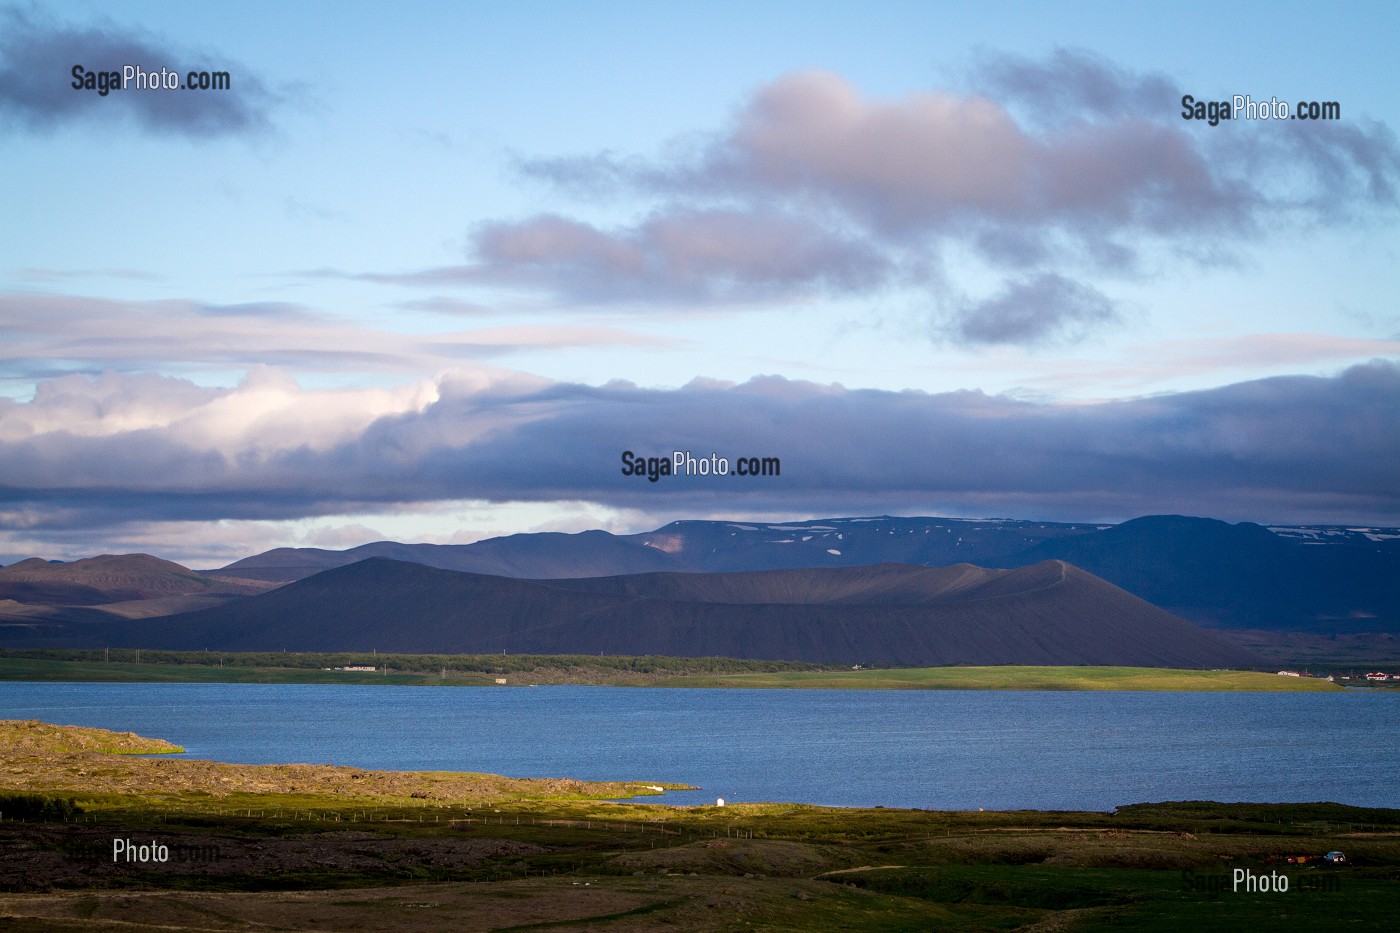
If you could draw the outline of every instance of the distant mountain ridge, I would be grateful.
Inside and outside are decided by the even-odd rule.
[[[1112,664],[1185,667],[1258,666],[1262,659],[1060,560],[1011,570],[989,569],[963,564],[943,568],[890,564],[870,566],[715,574],[663,573],[554,580],[530,580],[437,569],[414,563],[371,558],[321,573],[261,595],[204,611],[141,621],[109,634],[146,647],[223,650],[357,651],[432,653],[561,653],[650,654],[899,665],[982,664]]]
[[[71,606],[87,606],[164,597],[196,595],[249,595],[267,589],[257,582],[204,575],[176,563],[145,554],[105,555],[68,562],[52,562],[31,558],[0,569],[0,598],[25,603]]]
[[[372,557],[404,561],[442,569],[525,578],[541,578],[604,575],[690,568],[680,567],[661,550],[647,546],[636,536],[616,536],[601,530],[571,534],[561,533],[518,534],[462,545],[406,544],[395,542],[377,542],[341,551],[310,548],[277,548],[206,573],[287,582]]]
[[[444,569],[532,579],[576,578],[671,571],[708,572],[863,566],[892,562],[942,567],[962,562],[1011,569],[1050,559],[1065,560],[1194,622],[1217,627],[1400,632],[1400,529],[1329,526],[1264,526],[1179,516],[1148,516],[1116,525],[932,518],[842,518],[778,524],[713,521],[678,521],[652,532],[621,536],[604,532],[520,534],[463,545],[375,543],[347,550],[279,549],[246,558],[212,573],[286,582],[371,557],[387,557]]]

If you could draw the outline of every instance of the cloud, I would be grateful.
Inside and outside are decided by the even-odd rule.
[[[63,282],[90,279],[110,279],[140,282],[159,282],[162,276],[142,270],[117,268],[97,269],[59,269],[25,268],[15,270],[15,278],[44,283]]]
[[[289,375],[262,366],[251,371],[238,387],[230,389],[205,388],[175,377],[107,372],[95,377],[72,375],[39,382],[32,401],[22,404],[0,398],[0,441],[55,443],[81,443],[80,439],[151,437],[188,451],[243,457],[251,450],[264,454],[287,448],[325,449],[360,432],[384,414],[422,408],[433,400],[436,390],[431,383],[419,383],[394,389],[351,389],[305,392]]]
[[[0,11],[0,127],[31,132],[46,132],[63,125],[88,121],[125,122],[147,133],[195,138],[262,134],[271,128],[271,115],[281,100],[255,72],[215,51],[199,51],[175,47],[159,36],[107,22],[87,27],[59,23],[13,8]],[[188,71],[225,71],[230,73],[230,89],[202,91],[124,89],[101,95],[95,90],[73,89],[72,69],[76,64],[91,72],[119,71],[128,64],[158,74],[162,68],[178,71],[182,83]]]
[[[1065,120],[1043,130],[1022,125],[1003,104],[985,96],[959,96],[946,91],[916,93],[895,101],[866,99],[842,77],[823,71],[790,74],[758,90],[731,127],[690,158],[671,163],[622,162],[595,156],[581,160],[534,161],[523,166],[528,174],[578,189],[593,181],[675,197],[742,197],[756,203],[790,202],[837,214],[895,246],[924,245],[931,236],[968,240],[1019,230],[1032,231],[1061,254],[1067,245],[1090,257],[1098,252],[1098,240],[1115,236],[1236,233],[1248,225],[1255,188],[1223,184],[1188,131],[1144,115],[1099,121]]]
[[[416,311],[424,311],[436,314],[456,316],[484,316],[497,313],[497,310],[486,305],[443,295],[437,295],[426,298],[407,300],[395,303],[394,306],[405,310]]]
[[[292,523],[227,521],[211,522],[147,521],[143,520],[117,521],[104,527],[91,537],[84,530],[64,527],[50,514],[45,524],[19,522],[17,512],[0,510],[0,562],[8,565],[28,557],[70,561],[105,553],[151,553],[195,569],[218,568],[246,556],[293,543],[314,546],[309,536],[301,536]],[[370,537],[353,544],[368,543]]]
[[[303,537],[303,546],[330,549],[346,549],[377,541],[387,540],[387,536],[382,532],[358,523],[315,528]]]
[[[669,341],[615,327],[537,324],[408,334],[354,323],[286,302],[220,305],[184,300],[124,301],[77,296],[0,293],[0,344],[4,345],[9,377],[53,375],[55,371],[143,370],[170,364],[187,371],[254,367],[266,364],[319,372],[420,372],[521,351],[610,346],[666,346]]]
[[[1028,120],[1052,122],[1080,119],[1150,118],[1150,115],[1176,111],[1181,92],[1177,84],[1164,73],[1136,73],[1089,51],[1058,48],[1041,60],[994,52],[984,52],[971,70],[971,83],[982,93],[991,98],[1015,103]]]
[[[458,500],[581,504],[669,516],[711,513],[859,514],[901,512],[1026,514],[1041,518],[1120,519],[1147,513],[1174,512],[1260,520],[1400,522],[1400,366],[1378,360],[1329,377],[1275,377],[1208,390],[1094,404],[1038,403],[968,391],[939,394],[853,390],[764,376],[736,386],[698,382],[678,390],[646,390],[623,382],[594,386],[451,373],[395,392],[307,391],[274,372],[256,373],[237,388],[216,390],[131,376],[69,377],[24,404],[0,400],[0,524],[12,530],[90,529],[134,521],[282,520],[381,511]],[[674,478],[654,484],[620,474],[622,450],[659,457],[680,449],[703,455],[781,457],[780,478]]]
[[[1091,386],[1124,394],[1137,394],[1176,380],[1211,374],[1216,382],[1227,382],[1232,374],[1284,373],[1310,369],[1333,368],[1349,361],[1387,358],[1400,360],[1400,338],[1372,339],[1303,332],[1299,333],[1260,333],[1214,338],[1157,340],[1128,345],[1121,360],[1107,361],[1085,359],[1067,361],[1070,365],[1044,375],[1022,375],[1022,385],[1062,397]]]
[[[1060,338],[1118,325],[1122,317],[1083,279],[1102,276],[1139,278],[1185,267],[1234,261],[1254,243],[1323,225],[1364,224],[1393,217],[1400,187],[1400,145],[1387,127],[1358,118],[1342,123],[1284,122],[1204,128],[1180,119],[1180,89],[1168,75],[1137,72],[1088,53],[1062,49],[1043,59],[985,55],[970,73],[975,94],[934,89],[889,99],[869,97],[840,75],[818,70],[788,74],[755,90],[728,125],[690,139],[657,159],[606,152],[520,162],[524,175],[596,201],[652,203],[644,221],[608,231],[558,213],[478,229],[467,266],[418,273],[420,280],[503,283],[548,293],[561,303],[651,300],[661,297],[722,301],[798,299],[814,288],[866,296],[890,287],[920,290],[968,325],[951,330],[971,342],[1042,341],[1046,302],[1077,327],[1057,328]],[[940,277],[948,255],[971,256],[1001,279],[1004,296],[1042,300],[1041,310],[987,302],[988,321],[975,321],[955,282]]]
[[[633,225],[608,230],[551,213],[516,222],[491,222],[480,225],[472,235],[475,263],[400,275],[364,275],[359,278],[414,284],[501,284],[548,289],[564,301],[588,303],[675,302],[746,303],[775,297],[792,298],[827,293],[865,292],[879,286],[891,276],[892,265],[880,252],[856,238],[842,235],[798,215],[717,209],[700,211],[676,210],[659,212]]]
[[[972,344],[1036,344],[1057,341],[1073,342],[1098,325],[1119,320],[1120,314],[1111,301],[1093,288],[1049,272],[1012,281],[999,295],[977,302],[965,303],[945,325],[947,334],[957,342]]]

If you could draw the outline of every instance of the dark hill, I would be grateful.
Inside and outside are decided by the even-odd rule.
[[[1286,539],[1259,525],[1179,516],[1150,516],[1081,536],[1050,539],[1018,556],[1019,561],[1063,559],[1190,620],[1221,627],[1295,628],[1382,631],[1400,622],[1400,551],[1392,543],[1364,539],[1337,543],[1308,543]]]
[[[1013,580],[1012,587],[1022,587],[1034,575],[1029,571],[1012,573],[964,564],[938,568],[903,564],[881,564],[873,566],[707,574],[677,573],[651,573],[550,581],[551,585],[579,592],[645,597],[649,599],[726,604],[853,605],[879,606],[924,605],[955,600],[965,593],[982,593],[996,586],[998,581]]]
[[[193,595],[247,595],[261,591],[264,587],[204,576],[181,565],[146,554],[105,555],[68,562],[52,562],[31,558],[0,569],[0,599],[9,599],[19,603],[55,606],[91,606],[129,601]]]
[[[526,580],[448,571],[378,558],[325,572],[265,594],[213,609],[131,624],[125,631],[126,643],[152,647],[225,650],[380,651],[424,653],[565,653],[698,656],[902,665],[977,664],[1109,664],[1188,667],[1256,666],[1261,660],[1089,574],[1055,560],[1016,570],[989,570],[966,565],[941,569],[903,565],[727,574],[648,574],[578,580]]]

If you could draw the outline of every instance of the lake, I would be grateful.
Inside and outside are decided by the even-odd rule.
[[[478,771],[525,777],[684,782],[703,789],[644,799],[682,804],[728,800],[941,809],[1105,809],[1136,802],[1195,799],[1226,801],[1333,801],[1363,806],[1400,807],[1400,696],[1374,691],[1331,693],[1195,693],[674,689],[590,687],[432,687],[205,684],[2,683],[0,716],[99,727],[166,739],[186,747],[188,757],[247,763],[328,763],[377,769]]]

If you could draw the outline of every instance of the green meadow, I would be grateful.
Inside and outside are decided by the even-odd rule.
[[[101,651],[0,651],[0,681],[299,683],[383,684],[437,686],[462,686],[560,684],[675,687],[786,689],[1130,690],[1135,691],[1326,691],[1343,689],[1323,679],[1279,676],[1275,673],[1091,666],[1069,667],[1006,666],[866,669],[855,670],[810,664],[727,659],[601,656],[458,655],[160,652],[125,649],[105,654]],[[374,672],[335,670],[353,666],[374,666]]]
[[[989,667],[953,667],[807,672],[770,672],[678,677],[664,682],[666,686],[720,687],[741,688],[1031,690],[1227,691],[1330,691],[1343,689],[1323,679],[1281,676],[1277,674],[1246,671],[1207,671],[1127,667],[1098,667],[995,666]]]

